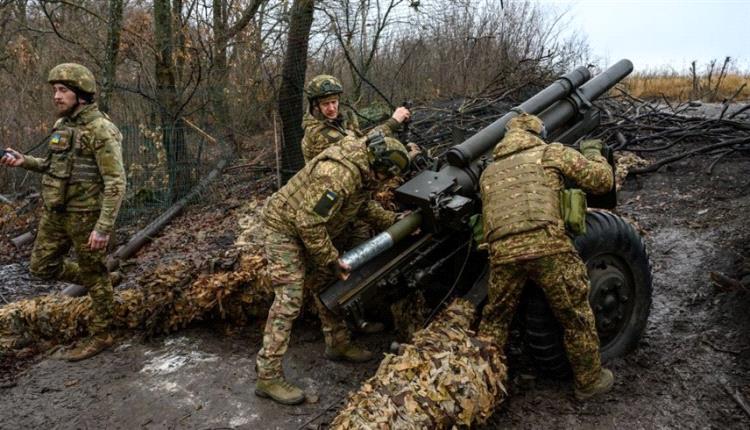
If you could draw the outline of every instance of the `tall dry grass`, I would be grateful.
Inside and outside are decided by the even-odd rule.
[[[717,102],[729,99],[736,101],[743,101],[750,100],[750,71],[741,72],[734,67],[731,59],[727,57],[722,64],[714,60],[707,64],[701,72],[693,61],[690,71],[680,73],[673,71],[654,71],[633,73],[624,83],[629,93],[636,97],[649,100],[666,98],[674,101],[701,100],[711,102]]]

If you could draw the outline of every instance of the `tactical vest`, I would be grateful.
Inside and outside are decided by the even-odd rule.
[[[320,154],[314,158],[286,184],[268,200],[262,214],[264,222],[279,231],[290,233],[294,233],[294,227],[291,223],[291,215],[295,214],[302,205],[305,190],[309,186],[311,173],[320,162],[333,160],[343,165],[358,176],[358,181],[362,181],[360,169],[355,163],[347,158],[342,148],[337,146],[332,149]],[[338,214],[329,220],[327,227],[331,236],[335,236],[358,211],[362,204],[366,202],[368,195],[364,193],[359,193],[348,197]]]
[[[542,162],[547,146],[539,145],[496,160],[484,171],[481,180],[481,197],[483,204],[483,228],[485,240],[489,243],[511,235],[531,231],[551,225],[563,225],[560,213],[559,191],[548,185]]]
[[[57,211],[64,211],[68,198],[68,185],[78,183],[99,183],[103,182],[94,154],[84,149],[82,144],[83,134],[80,127],[65,126],[64,122],[54,128],[48,140],[49,160],[49,166],[42,178],[42,195],[45,206],[48,210]],[[90,113],[92,120],[104,117],[100,112]]]
[[[302,148],[304,158],[307,163],[327,148],[333,145],[348,136],[357,137],[363,137],[358,130],[353,121],[345,116],[343,116],[338,120],[331,120],[318,116],[314,116],[320,123],[303,137]],[[324,144],[320,145],[315,136],[322,136],[324,139]]]

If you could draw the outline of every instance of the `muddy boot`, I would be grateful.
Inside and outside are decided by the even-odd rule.
[[[325,353],[326,358],[333,361],[347,361],[357,363],[369,361],[373,358],[373,353],[361,347],[359,347],[351,343],[349,343],[333,347],[326,346]]]
[[[113,343],[113,339],[111,335],[103,335],[93,336],[81,342],[73,348],[65,353],[61,354],[61,358],[71,362],[75,362],[87,359],[101,352],[110,347]]]
[[[374,334],[383,332],[385,328],[384,324],[381,322],[373,322],[365,321],[361,324],[356,326],[355,332],[363,334]]]
[[[269,398],[279,403],[286,405],[294,405],[302,403],[305,398],[305,394],[303,390],[281,378],[277,378],[273,379],[258,379],[256,383],[255,394],[260,397]]]
[[[575,396],[577,400],[587,400],[593,397],[610,391],[613,385],[613,374],[609,369],[602,368],[600,372],[598,380],[589,386],[581,389],[575,388]]]

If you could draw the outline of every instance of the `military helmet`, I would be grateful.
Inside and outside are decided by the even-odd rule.
[[[506,125],[506,130],[519,129],[530,131],[542,137],[545,133],[544,123],[537,116],[526,113],[522,113],[517,116],[510,119]]]
[[[389,137],[385,137],[381,132],[377,131],[368,135],[367,147],[371,157],[371,164],[374,170],[389,176],[394,176],[405,173],[409,167],[409,160],[408,153],[403,144],[396,139]]]
[[[89,69],[82,65],[74,63],[62,63],[52,68],[49,73],[48,80],[49,84],[59,83],[78,91],[92,95],[96,93],[96,84],[94,76]]]
[[[311,79],[306,86],[305,91],[309,99],[312,100],[332,95],[335,95],[343,93],[343,87],[340,81],[336,77],[329,75],[318,75]]]

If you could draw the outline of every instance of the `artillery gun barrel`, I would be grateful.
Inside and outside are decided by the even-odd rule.
[[[632,62],[627,59],[622,59],[606,70],[598,75],[593,79],[583,85],[568,97],[551,106],[542,112],[539,116],[548,130],[555,130],[564,125],[577,116],[582,111],[587,109],[591,101],[596,99],[606,92],[632,72],[633,68]]]
[[[562,76],[550,85],[527,100],[510,112],[509,112],[462,143],[450,149],[446,155],[449,164],[458,167],[467,167],[474,160],[495,146],[504,135],[505,131],[505,126],[510,119],[518,115],[518,111],[526,112],[532,114],[538,114],[556,102],[562,99],[591,78],[590,71],[584,67],[580,67]]]
[[[398,221],[386,230],[372,238],[345,253],[340,259],[350,266],[351,270],[355,270],[376,256],[389,249],[401,240],[415,231],[420,227],[422,220],[422,216],[419,209]]]

